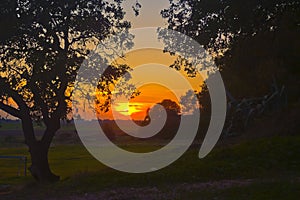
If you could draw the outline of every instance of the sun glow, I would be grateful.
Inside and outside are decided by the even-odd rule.
[[[152,107],[156,104],[168,99],[173,101],[179,104],[181,99],[178,99],[172,91],[165,87],[157,84],[152,83],[150,84],[146,84],[139,88],[136,88],[140,94],[129,100],[125,98],[120,99],[106,113],[100,112],[99,119],[128,119],[128,117],[134,120],[144,120],[147,114],[147,110]],[[164,65],[168,67],[175,62],[176,57],[170,55],[159,50],[153,49],[144,49],[137,51],[133,51],[125,55],[126,56],[122,59],[115,60],[119,64],[125,64],[133,68],[137,67],[146,63],[156,63]],[[187,76],[185,72],[181,70],[182,75],[185,76],[192,86],[194,90],[199,91],[202,84],[203,80],[199,74],[195,77],[191,78]],[[185,95],[185,90],[178,84],[176,87],[180,93],[182,89],[182,96]],[[136,79],[135,81],[143,83],[143,77],[140,77],[140,79]],[[162,78],[168,79],[168,77],[158,74]],[[105,98],[106,95],[100,94],[101,98]],[[112,87],[112,95],[115,92]],[[114,117],[112,110],[114,110]],[[174,82],[175,85],[178,83]]]
[[[130,116],[131,115],[135,113],[141,112],[144,111],[143,106],[144,108],[144,104],[142,103],[136,103],[125,102],[121,103],[118,103],[115,107],[114,109],[118,112],[124,115]]]

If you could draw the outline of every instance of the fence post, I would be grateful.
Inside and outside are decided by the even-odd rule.
[[[27,176],[27,157],[24,157],[24,176]]]

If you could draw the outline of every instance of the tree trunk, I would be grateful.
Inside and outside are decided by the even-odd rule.
[[[25,142],[29,148],[29,152],[31,156],[31,165],[29,169],[32,175],[37,181],[42,182],[54,182],[59,181],[59,177],[52,173],[49,166],[48,157],[49,148],[55,133],[60,127],[59,124],[59,120],[55,121],[53,119],[53,123],[47,125],[46,131],[45,132],[41,141],[38,141],[35,136],[34,132],[33,125],[31,118],[27,116],[22,119],[22,126],[25,138]]]
[[[54,182],[59,181],[60,177],[52,173],[50,169],[48,159],[48,155],[49,147],[40,141],[38,141],[33,144],[34,145],[30,145],[29,150],[31,156],[31,160],[32,164],[29,169],[33,177],[40,182]]]

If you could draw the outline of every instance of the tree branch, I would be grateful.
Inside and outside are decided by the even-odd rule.
[[[48,147],[46,148],[49,148],[53,138],[54,137],[56,132],[60,129],[61,125],[60,127],[60,119],[52,119],[52,121],[50,122],[52,122],[51,126],[49,126],[47,127],[41,140],[42,143]]]
[[[23,99],[17,91],[13,90],[10,86],[6,81],[5,79],[0,77],[0,84],[2,88],[2,92],[3,92],[10,96],[17,104],[20,110],[21,116],[27,115],[30,116],[30,114],[29,109],[27,105],[24,101]]]
[[[0,102],[0,106],[2,103],[1,109],[5,109],[8,111],[13,111],[12,114],[16,114],[22,121],[22,127],[25,139],[25,143],[29,145],[33,145],[36,141],[35,134],[34,136],[34,131],[29,109],[26,103],[23,99],[23,98],[17,91],[13,90],[10,86],[5,80],[4,78],[0,77],[0,84],[2,89],[1,93],[5,93],[11,97],[15,101],[19,108],[19,114],[15,112],[15,110],[10,109],[4,105],[2,104],[4,103]]]
[[[20,110],[17,109],[7,105],[0,101],[0,109],[6,112],[11,115],[20,119],[21,119],[22,116]]]

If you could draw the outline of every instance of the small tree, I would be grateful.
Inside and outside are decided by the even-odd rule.
[[[155,138],[166,139],[171,139],[175,135],[180,123],[180,117],[181,109],[179,105],[176,102],[169,99],[164,99],[163,101],[154,106],[151,110],[149,108],[147,111],[146,117],[141,125],[143,126],[147,125],[152,122],[151,121],[149,114],[150,111],[154,112],[156,121],[161,119],[159,118],[163,117],[159,114],[162,112],[162,109],[165,109],[167,115],[165,116],[167,117],[166,122],[164,126],[159,133],[154,136]]]

